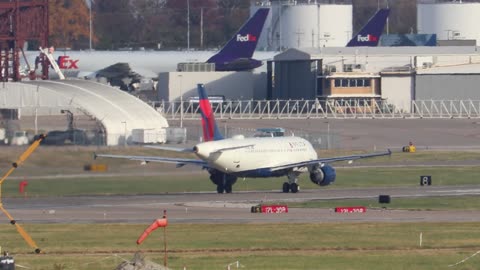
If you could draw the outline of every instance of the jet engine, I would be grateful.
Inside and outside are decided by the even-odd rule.
[[[312,182],[316,184],[321,186],[325,186],[329,185],[334,182],[336,177],[336,173],[335,169],[331,166],[327,164],[319,164],[310,169],[310,178]]]
[[[232,186],[236,183],[237,179],[237,177],[233,175],[227,174],[215,169],[209,169],[210,176],[210,180],[216,185],[217,185],[217,192],[222,194],[225,190],[226,193],[231,193],[232,191]]]

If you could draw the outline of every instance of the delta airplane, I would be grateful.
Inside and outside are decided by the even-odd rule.
[[[208,97],[203,85],[198,84],[204,141],[195,145],[193,148],[179,149],[168,147],[161,147],[151,146],[149,147],[165,150],[170,150],[180,152],[193,153],[200,159],[189,159],[154,156],[137,156],[102,154],[94,154],[94,158],[101,157],[126,159],[140,161],[144,164],[150,162],[174,163],[179,167],[186,165],[198,165],[209,172],[211,181],[216,185],[218,193],[230,193],[238,177],[261,178],[287,176],[288,181],[283,184],[282,191],[286,193],[290,192],[295,193],[299,191],[298,176],[304,172],[308,172],[312,182],[320,186],[326,186],[332,184],[336,177],[336,171],[329,163],[340,161],[350,161],[358,159],[390,155],[391,151],[376,153],[326,158],[319,158],[311,143],[301,137],[261,137],[245,138],[241,136],[236,136],[232,138],[224,138],[218,129]]]

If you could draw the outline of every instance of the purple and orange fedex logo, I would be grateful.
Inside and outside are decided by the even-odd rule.
[[[378,37],[370,34],[369,34],[365,36],[359,35],[357,37],[357,41],[360,42],[376,42],[378,41]]]
[[[257,41],[257,37],[251,34],[247,34],[244,36],[240,35],[242,34],[237,34],[236,39],[237,42],[255,42]]]
[[[58,65],[60,69],[78,69],[78,64],[79,60],[78,59],[76,60],[72,59],[68,56],[59,56],[57,62]]]

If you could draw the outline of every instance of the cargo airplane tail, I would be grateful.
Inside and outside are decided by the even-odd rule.
[[[203,84],[198,84],[198,92],[201,99],[200,104],[204,141],[197,144],[192,148],[179,148],[156,146],[149,147],[165,150],[188,153],[194,153],[199,159],[183,158],[176,158],[157,156],[137,156],[102,154],[95,154],[94,157],[120,158],[138,161],[144,164],[150,162],[174,163],[178,168],[187,165],[195,165],[207,170],[210,175],[210,179],[217,187],[217,193],[230,193],[238,177],[262,178],[286,176],[288,180],[282,185],[282,191],[286,193],[290,192],[295,193],[299,191],[298,176],[304,172],[308,173],[312,182],[320,186],[328,186],[336,180],[336,171],[330,163],[341,161],[349,161],[366,158],[390,155],[390,150],[384,152],[325,158],[319,158],[311,143],[302,138],[293,136],[287,137],[260,137],[246,138],[242,136],[235,136],[231,138],[224,138],[220,133],[209,101]]]
[[[93,78],[103,77],[126,90],[127,86],[116,81],[139,81],[143,78],[157,79],[159,72],[177,71],[177,64],[184,62],[200,62],[214,63],[217,71],[247,71],[261,66],[263,62],[252,58],[262,30],[269,12],[268,8],[261,8],[248,20],[226,44],[222,49],[215,54],[210,51],[99,51],[66,51],[56,59],[57,64],[66,77]],[[27,59],[36,59],[38,52],[31,51],[27,53]],[[273,52],[259,54],[268,56],[268,58],[273,57]],[[51,72],[51,78],[56,78],[55,74]]]
[[[352,39],[347,43],[346,47],[360,47],[358,46],[374,47],[378,45],[379,41],[388,17],[390,10],[388,9],[379,9],[376,13],[358,33],[352,37]]]
[[[215,63],[216,71],[237,71],[250,70],[261,66],[263,62],[252,58],[265,22],[269,12],[269,8],[260,8],[239,30],[227,43],[219,52],[208,59],[206,63]]]

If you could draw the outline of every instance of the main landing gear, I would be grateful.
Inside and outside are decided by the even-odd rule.
[[[298,192],[300,188],[298,184],[297,185],[299,173],[295,172],[291,171],[293,172],[289,172],[287,176],[288,178],[288,182],[284,182],[284,183],[282,187],[282,191],[285,193],[287,193],[291,191],[292,193],[296,193]]]
[[[220,172],[217,170],[211,170],[210,173],[210,178],[213,183],[217,186],[217,193],[232,193],[233,187],[232,187],[235,183],[237,181],[237,177],[232,175],[227,174]]]

